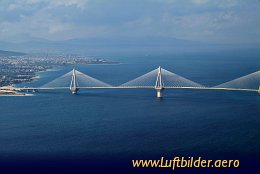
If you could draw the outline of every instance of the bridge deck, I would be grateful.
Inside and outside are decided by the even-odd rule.
[[[234,88],[226,88],[208,87],[185,87],[169,86],[165,86],[164,89],[187,89],[204,90],[220,90],[237,91],[244,91],[257,92],[260,90],[256,89],[252,89]],[[76,87],[79,89],[155,89],[155,86],[104,86],[106,87],[98,86],[88,86],[84,87]],[[29,87],[27,88],[17,88],[7,89],[9,88],[4,89],[0,89],[1,90],[13,90],[18,91],[35,90],[55,90],[70,89],[70,87],[58,87],[48,88],[44,88],[38,87],[40,88],[34,87]]]

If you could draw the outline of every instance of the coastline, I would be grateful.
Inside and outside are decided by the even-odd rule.
[[[13,97],[11,96],[16,97],[20,97],[27,96],[25,97],[34,96],[33,94],[27,94],[23,93],[25,94],[17,94],[11,95],[3,94],[5,95],[0,94],[0,97]]]
[[[33,94],[24,93],[16,90],[17,89],[12,86],[3,86],[5,87],[0,87],[0,97],[3,96],[33,96]]]
[[[7,96],[33,96],[33,94],[23,93],[15,91],[0,90],[0,97],[4,96],[2,97]]]
[[[33,80],[41,78],[41,76],[37,74],[38,72],[36,74],[36,75],[31,78]]]

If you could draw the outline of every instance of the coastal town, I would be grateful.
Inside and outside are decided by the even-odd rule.
[[[14,85],[19,83],[28,82],[32,81],[36,76],[36,73],[42,71],[46,71],[44,70],[50,69],[55,66],[62,66],[80,64],[105,64],[116,63],[103,58],[97,58],[85,56],[71,55],[50,55],[47,54],[43,55],[31,55],[9,56],[1,56],[0,59],[0,87],[3,86],[9,86]]]

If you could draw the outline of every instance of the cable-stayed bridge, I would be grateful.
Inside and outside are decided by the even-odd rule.
[[[228,90],[247,91],[256,92],[260,93],[260,71],[258,71],[248,75],[230,81],[213,87],[207,87],[164,69],[160,67],[125,83],[118,86],[111,85],[107,83],[101,81],[83,73],[74,69],[71,71],[38,88],[33,87],[19,88],[14,88],[14,90],[21,91],[28,91],[49,90],[68,89],[73,93],[71,94],[75,94],[81,89],[95,88],[108,89],[117,89],[142,88],[155,89],[158,98],[163,97],[163,93],[164,89],[186,89],[209,90]]]

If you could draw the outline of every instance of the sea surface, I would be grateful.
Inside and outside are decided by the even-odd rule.
[[[171,89],[164,90],[164,99],[157,99],[154,89],[81,89],[78,95],[72,95],[69,90],[46,91],[40,91],[31,97],[0,97],[0,166],[6,171],[12,168],[43,170],[47,168],[51,170],[74,170],[87,171],[91,169],[108,171],[119,168],[123,171],[126,168],[132,171],[139,171],[131,168],[131,159],[158,159],[162,156],[169,158],[176,156],[201,156],[207,159],[240,159],[242,167],[248,166],[254,168],[259,163],[260,147],[260,95],[254,92],[224,91],[210,91]],[[260,70],[260,54],[231,52],[227,53],[182,54],[150,56],[152,55],[128,56],[112,56],[108,58],[121,64],[97,65],[81,65],[57,67],[53,70],[39,73],[41,77],[30,83],[19,85],[23,86],[40,86],[68,72],[73,68],[112,85],[119,85],[135,78],[160,66],[170,71],[206,86],[214,86],[236,78]]]

